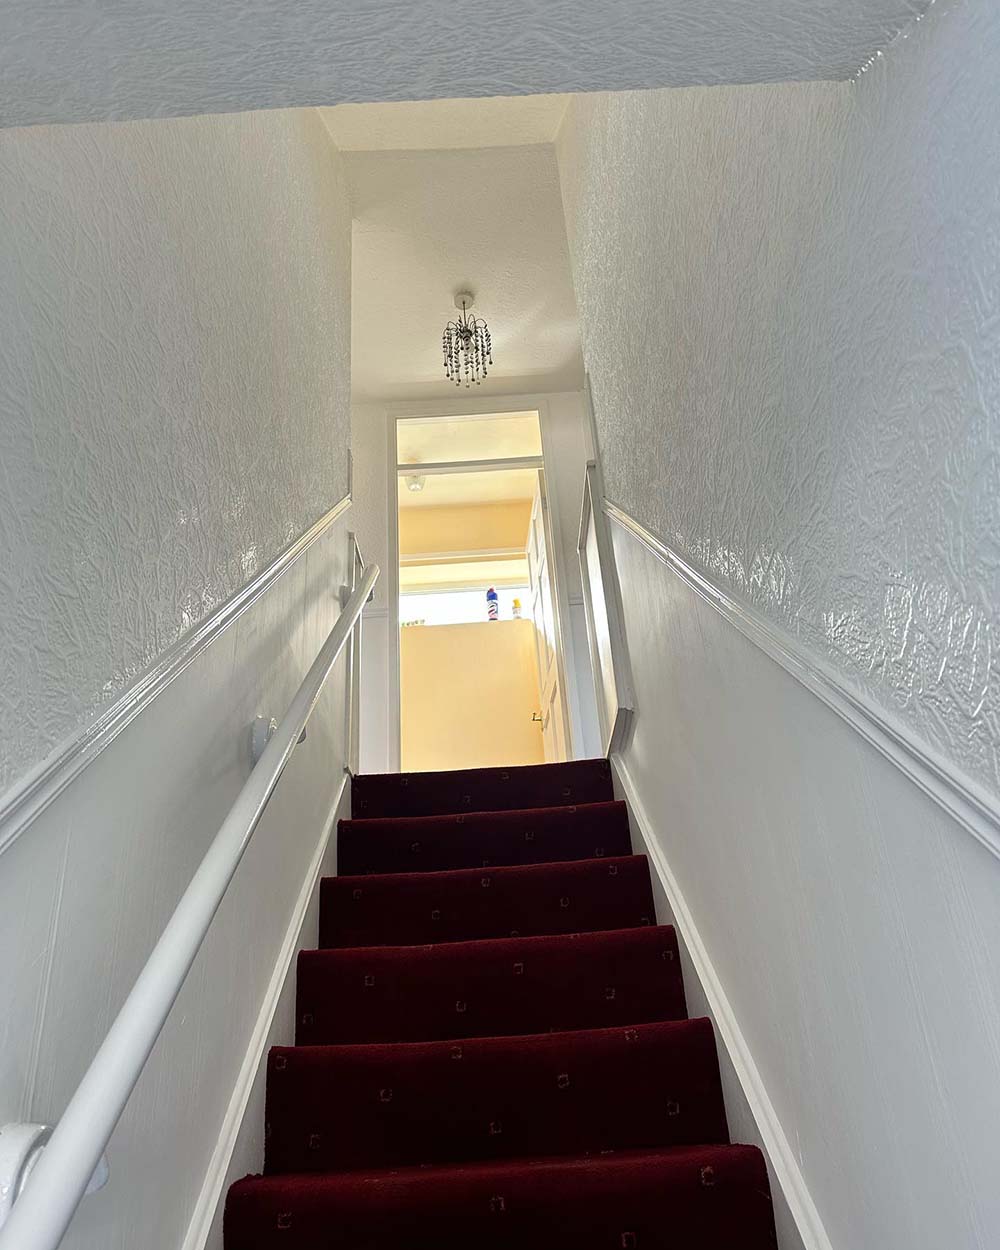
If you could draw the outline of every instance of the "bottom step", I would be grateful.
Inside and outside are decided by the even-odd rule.
[[[774,1250],[776,1244],[768,1180],[761,1152],[750,1146],[701,1146],[652,1151],[629,1151],[593,1157],[553,1158],[386,1170],[247,1178],[231,1188],[225,1214],[226,1250],[463,1250],[701,1250]]]

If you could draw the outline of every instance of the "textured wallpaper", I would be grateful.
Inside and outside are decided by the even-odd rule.
[[[245,0],[206,4],[204,0],[75,0],[5,0],[0,7],[0,125],[179,115],[358,101],[409,100],[794,79],[842,79],[893,37],[929,0],[580,0],[501,0],[469,8],[460,22],[452,0]]]
[[[822,657],[975,779],[1000,792],[1000,289],[1000,9],[989,0],[938,6],[852,83],[690,89],[576,99],[560,142],[560,161],[587,366],[591,374],[608,496]]]
[[[175,121],[0,131],[0,721],[0,793],[85,724],[192,624],[226,599],[347,492],[350,343],[350,218],[338,155],[314,111],[288,111]]]

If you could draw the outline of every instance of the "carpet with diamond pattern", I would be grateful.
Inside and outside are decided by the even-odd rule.
[[[711,1022],[687,1018],[676,937],[671,926],[656,925],[647,861],[631,851],[626,808],[614,800],[608,763],[602,760],[530,767],[354,778],[351,819],[340,824],[338,852],[341,875],[321,882],[320,949],[299,954],[296,1046],[274,1048],[268,1056],[264,1174],[239,1181],[229,1192],[225,1216],[225,1250],[759,1250],[776,1247],[766,1168],[757,1148],[730,1144]]]

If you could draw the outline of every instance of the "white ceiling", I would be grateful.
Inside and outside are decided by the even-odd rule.
[[[468,149],[350,152],[345,155],[354,208],[352,323],[352,389],[355,400],[455,399],[581,388],[583,368],[557,168],[552,144]],[[494,365],[482,387],[457,388],[444,378],[441,339],[445,324],[456,315],[453,294],[463,287],[476,293],[475,313],[486,320],[492,333]],[[419,124],[401,126],[415,143]]]
[[[534,497],[537,481],[537,470],[527,469],[479,473],[431,474],[425,476],[423,490],[413,492],[407,488],[405,475],[400,475],[398,485],[398,503],[400,508],[422,508],[442,506],[473,505],[498,502],[531,501]],[[415,466],[415,473],[419,475],[419,468]]]
[[[804,79],[846,79],[928,6],[930,0],[606,0],[500,0],[458,12],[451,0],[248,0],[208,3],[203,0],[74,0],[5,0],[0,6],[0,125],[167,116],[383,100],[416,100]]]
[[[517,146],[554,142],[567,107],[568,95],[527,95],[471,99],[440,99],[407,103],[346,104],[318,110],[340,151],[369,151],[479,148],[503,146]]]

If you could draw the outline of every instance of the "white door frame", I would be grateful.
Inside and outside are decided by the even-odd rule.
[[[388,618],[387,711],[388,771],[399,771],[401,766],[399,595],[398,468],[397,421],[408,418],[453,419],[457,417],[534,411],[538,413],[541,437],[543,466],[551,463],[552,452],[548,401],[544,395],[519,395],[486,399],[480,396],[463,399],[394,403],[386,407],[387,430],[386,434],[388,566],[385,570]],[[554,612],[564,711],[572,756],[582,755],[582,743],[578,742],[572,717],[567,683],[575,680],[566,578],[559,508],[552,505],[552,474],[546,474],[546,489],[549,494],[548,532],[551,548],[548,554],[554,586]],[[460,471],[466,462],[458,462],[450,471]]]

